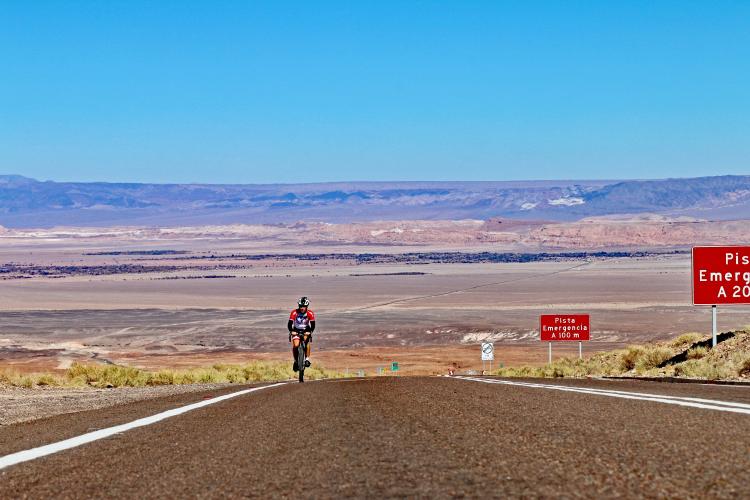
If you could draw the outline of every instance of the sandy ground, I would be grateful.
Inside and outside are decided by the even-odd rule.
[[[399,375],[447,374],[449,370],[465,372],[479,372],[490,367],[489,363],[482,364],[479,353],[480,345],[465,345],[453,345],[398,347],[369,347],[358,349],[312,349],[312,362],[328,368],[354,375],[365,375],[390,374],[391,362],[399,362]],[[496,344],[495,360],[492,367],[525,365],[538,366],[548,363],[547,344],[533,343],[508,343]],[[157,369],[166,365],[181,368],[211,364],[216,361],[217,355],[211,352],[184,356],[134,355],[115,359],[118,363],[141,366],[148,369]],[[291,361],[291,351],[255,353],[227,352],[220,356],[223,362],[240,364],[252,360]],[[583,357],[599,352],[616,348],[619,344],[604,342],[583,344]],[[577,343],[555,345],[553,352],[553,359],[565,356],[579,356]]]

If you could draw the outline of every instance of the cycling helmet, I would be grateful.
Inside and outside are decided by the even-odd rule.
[[[298,300],[298,306],[301,307],[309,307],[310,302],[308,298],[305,295]]]

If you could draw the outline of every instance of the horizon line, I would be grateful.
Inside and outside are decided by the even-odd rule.
[[[614,183],[630,181],[637,182],[700,179],[727,177],[750,177],[750,175],[734,174],[726,174],[695,176],[673,177],[633,178],[572,178],[517,179],[497,180],[488,179],[482,180],[392,180],[346,180],[299,182],[202,182],[190,181],[186,182],[170,181],[155,182],[141,181],[87,180],[79,180],[39,179],[21,174],[9,173],[1,173],[0,178],[20,178],[41,183],[80,184],[114,184],[159,185],[189,185],[236,186],[287,186],[337,184],[423,184],[431,183],[438,184],[473,184],[490,183],[494,184],[509,183],[545,183],[554,182],[577,183]]]

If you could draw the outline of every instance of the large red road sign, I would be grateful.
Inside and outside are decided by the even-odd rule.
[[[692,254],[692,279],[693,301],[694,305],[745,304],[750,304],[750,247],[746,246],[707,246],[703,247],[694,247]]]
[[[590,340],[590,316],[587,314],[571,314],[567,315],[559,314],[540,315],[540,340],[545,342],[560,341],[586,341]]]

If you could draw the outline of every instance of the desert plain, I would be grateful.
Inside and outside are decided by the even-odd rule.
[[[405,239],[406,225],[367,226],[367,238],[331,238],[339,228],[329,225],[329,231],[311,238],[309,228],[266,226],[198,230],[79,229],[9,232],[0,238],[0,364],[22,372],[63,370],[76,361],[115,363],[151,369],[241,362],[257,359],[285,360],[290,357],[285,322],[299,295],[310,296],[317,320],[312,360],[330,369],[372,373],[398,360],[402,373],[445,373],[450,369],[481,370],[479,343],[495,342],[496,365],[543,364],[547,359],[547,345],[539,342],[538,317],[544,313],[591,313],[592,340],[584,344],[584,355],[642,342],[662,340],[687,332],[710,333],[710,309],[691,305],[689,248],[667,245],[616,246],[601,244],[583,251],[577,246],[546,249],[523,247],[512,233],[466,236],[477,223],[444,222],[445,227],[430,221],[434,233]],[[750,324],[750,307],[733,307],[720,310],[719,328],[727,330]],[[554,356],[577,356],[577,343],[554,345]]]

